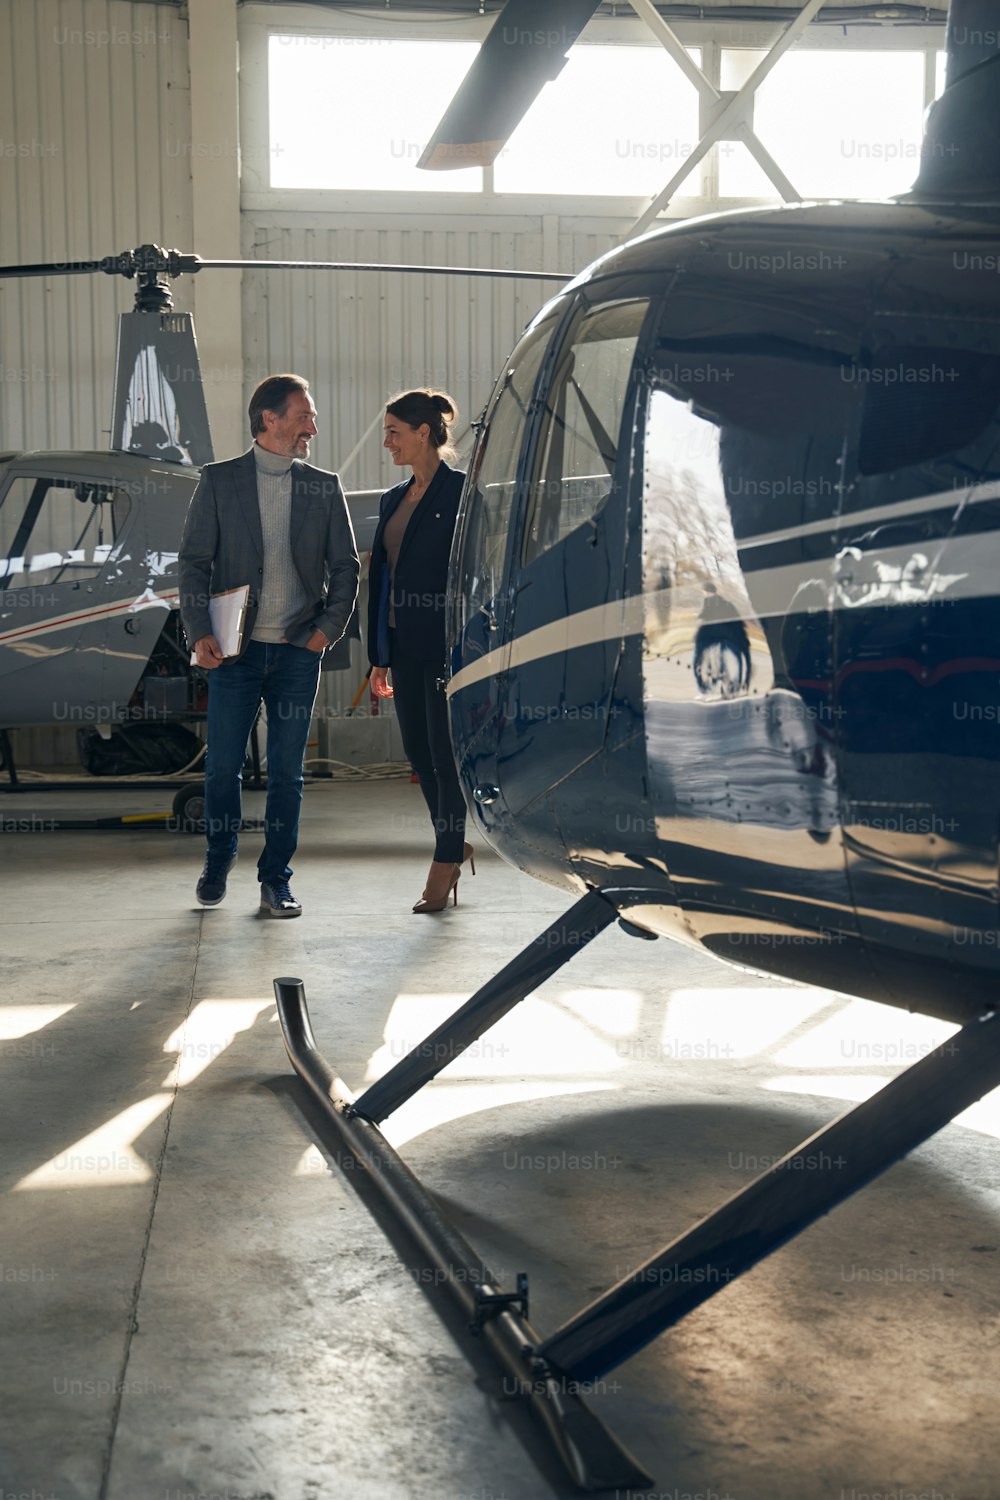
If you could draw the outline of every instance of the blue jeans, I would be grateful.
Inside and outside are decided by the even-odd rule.
[[[205,813],[209,854],[221,859],[235,855],[241,820],[242,772],[251,731],[261,700],[267,709],[267,789],[265,815],[265,846],[258,862],[258,879],[269,884],[291,878],[290,860],[295,853],[303,784],[303,762],[320,670],[320,654],[284,643],[250,642],[240,658],[216,668],[208,674],[208,733],[205,786]]]

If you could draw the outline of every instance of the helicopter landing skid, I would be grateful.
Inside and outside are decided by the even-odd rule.
[[[550,1337],[542,1340],[527,1321],[527,1278],[519,1275],[516,1293],[505,1292],[385,1138],[377,1125],[606,927],[641,894],[633,890],[591,891],[355,1101],[316,1048],[301,979],[275,978],[274,987],[285,1044],[293,1066],[313,1092],[342,1144],[369,1172],[395,1216],[428,1255],[477,1332],[482,1332],[502,1366],[516,1378],[549,1432],[572,1478],[582,1490],[649,1488],[653,1481],[579,1398],[581,1392],[951,1121],[955,1115],[1000,1083],[1000,1012],[989,1010],[866,1099],[811,1136],[763,1174],[568,1321]]]

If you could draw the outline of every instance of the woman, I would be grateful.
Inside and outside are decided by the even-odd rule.
[[[457,882],[466,858],[475,874],[471,845],[464,842],[465,806],[450,745],[444,685],[445,663],[445,606],[448,564],[464,472],[451,468],[450,428],[457,414],[453,401],[445,393],[419,389],[403,393],[386,406],[383,443],[396,465],[409,467],[412,475],[381,496],[379,524],[372,545],[369,579],[368,638],[372,690],[377,697],[394,697],[405,753],[418,777],[435,831],[435,850],[423,895],[413,908],[417,913],[441,911],[452,893],[457,906]]]

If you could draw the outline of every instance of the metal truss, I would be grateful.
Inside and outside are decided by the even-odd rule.
[[[753,131],[753,103],[757,89],[779,60],[821,9],[825,0],[809,0],[738,91],[721,93],[692,59],[672,29],[650,0],[628,0],[633,9],[671,56],[698,91],[700,106],[700,138],[698,144],[631,228],[628,239],[644,232],[669,203],[680,185],[714,145],[722,141],[742,142],[787,202],[801,197]]]

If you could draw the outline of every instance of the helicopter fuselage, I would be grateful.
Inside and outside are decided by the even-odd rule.
[[[486,839],[513,864],[568,890],[618,890],[631,930],[679,937],[754,968],[964,1022],[991,1001],[1000,964],[1000,627],[995,540],[1000,520],[1000,209],[857,202],[723,215],[655,232],[601,259],[538,312],[498,379],[471,461],[452,563],[450,697],[453,736],[464,786]]]
[[[129,715],[129,701],[169,614],[177,608],[177,548],[186,510],[199,474],[192,468],[114,452],[27,452],[8,456],[0,471],[0,720],[5,728],[27,725],[112,723]]]
[[[164,716],[160,703],[135,702],[136,690],[155,650],[165,639],[172,671],[184,675],[189,659],[179,631],[177,557],[185,516],[201,470],[197,466],[114,451],[0,454],[0,728],[62,724],[90,727]],[[359,547],[369,547],[377,518],[378,491],[351,492],[348,502]]]

